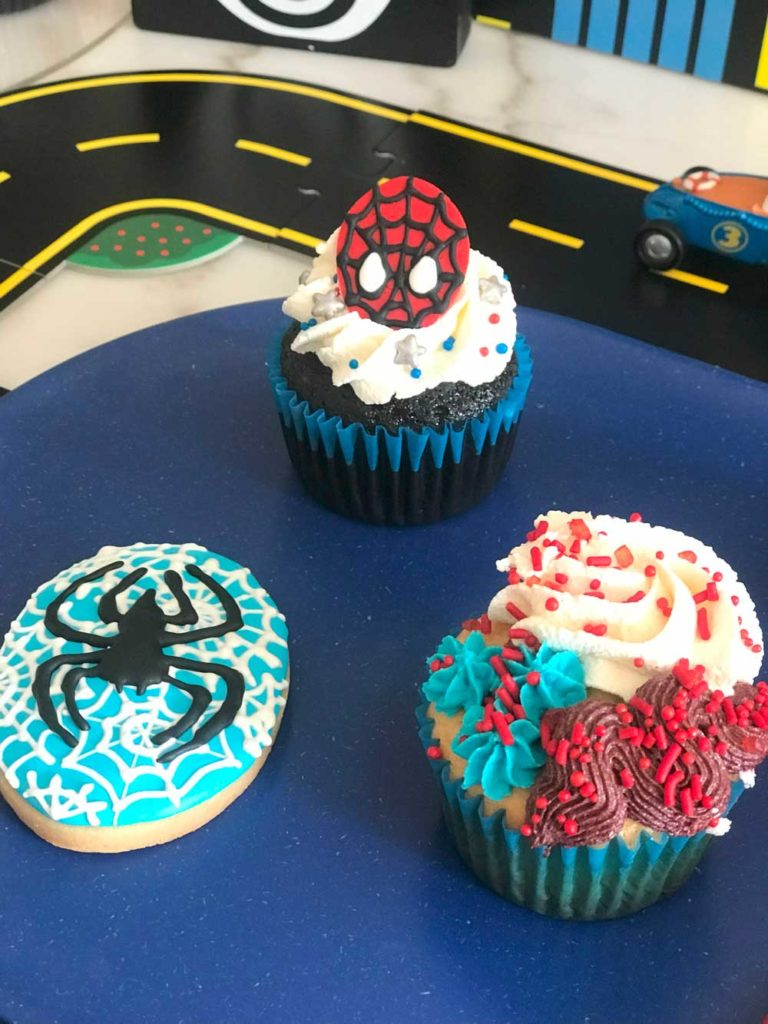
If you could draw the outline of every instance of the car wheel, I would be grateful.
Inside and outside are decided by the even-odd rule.
[[[684,252],[684,243],[682,237],[672,223],[665,221],[650,221],[637,234],[635,242],[635,250],[640,261],[648,267],[655,270],[668,270],[673,268],[681,262]]]

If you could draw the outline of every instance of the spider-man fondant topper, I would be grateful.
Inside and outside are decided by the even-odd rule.
[[[337,246],[338,288],[346,307],[362,316],[395,329],[425,327],[437,320],[455,301],[468,267],[470,245],[465,221],[453,201],[433,184],[417,177],[400,176],[378,184],[359,198],[348,211],[339,230]]]

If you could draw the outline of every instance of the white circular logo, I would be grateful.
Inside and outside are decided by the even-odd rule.
[[[338,0],[259,0],[259,6],[280,15],[294,16],[301,15],[316,15],[327,11],[332,20],[314,27],[289,26],[253,10],[242,0],[217,0],[221,5],[235,17],[252,28],[270,35],[323,42],[340,42],[361,34],[375,22],[389,5],[390,0],[355,0],[346,12],[337,17],[333,18],[333,8],[338,6]]]

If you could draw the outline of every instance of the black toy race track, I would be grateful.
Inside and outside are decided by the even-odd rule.
[[[568,315],[768,381],[768,292],[765,270],[693,250],[680,270],[652,274],[635,261],[632,241],[643,219],[642,200],[658,183],[652,179],[446,119],[299,82],[238,74],[171,71],[109,75],[44,85],[0,96],[0,307],[13,301],[110,221],[139,210],[171,209],[308,253],[338,225],[349,204],[377,178],[410,172],[436,182],[456,201],[470,227],[472,243],[506,267],[520,303]]]

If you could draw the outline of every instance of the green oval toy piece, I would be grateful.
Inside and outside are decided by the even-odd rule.
[[[68,261],[83,268],[113,271],[152,271],[196,263],[219,254],[240,241],[241,236],[187,216],[169,212],[155,213],[149,212],[131,216],[111,223],[70,256]]]

